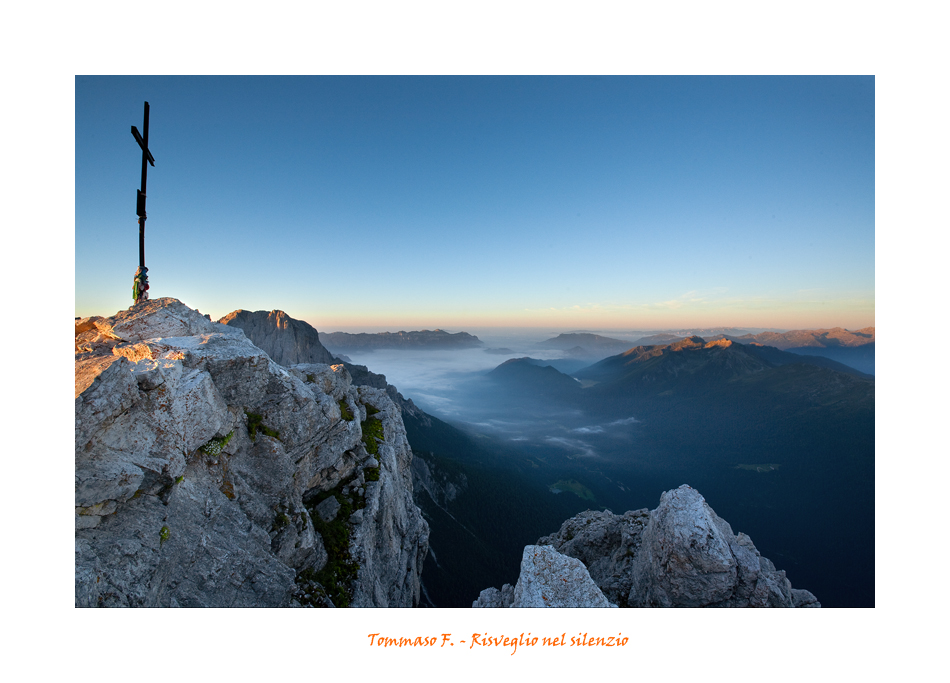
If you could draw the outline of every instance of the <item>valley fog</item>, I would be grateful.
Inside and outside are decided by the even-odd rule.
[[[458,350],[400,350],[386,349],[346,354],[355,362],[385,376],[403,395],[429,414],[468,430],[480,433],[524,450],[530,450],[546,460],[562,458],[567,460],[617,457],[617,448],[629,448],[637,421],[635,416],[604,421],[579,408],[554,405],[547,401],[514,396],[507,400],[485,383],[487,374],[508,359],[528,357],[546,360],[563,359],[565,355],[557,350],[537,348],[536,344],[550,337],[533,330],[529,333],[502,335],[477,335],[486,342],[484,347]],[[496,349],[511,349],[506,353],[496,353]],[[624,451],[624,460],[630,455]]]
[[[547,401],[521,396],[506,400],[484,382],[487,374],[507,360],[528,357],[541,360],[558,360],[567,357],[559,350],[539,348],[538,343],[555,335],[533,330],[529,332],[487,335],[480,331],[478,335],[485,343],[484,347],[455,350],[406,350],[384,349],[346,354],[354,363],[367,366],[370,371],[381,374],[405,396],[426,412],[450,423],[522,447],[545,448],[551,451],[550,456],[571,459],[610,456],[620,446],[629,446],[637,421],[634,415],[603,421],[579,408],[554,405]],[[509,349],[504,353],[498,353],[498,349]]]
[[[365,365],[370,371],[382,374],[407,398],[411,398],[421,409],[442,419],[467,422],[472,419],[472,409],[481,414],[487,409],[491,412],[490,406],[483,405],[462,389],[473,380],[486,374],[505,361],[514,358],[559,359],[565,357],[562,352],[552,349],[541,349],[536,344],[559,333],[534,330],[526,331],[513,330],[503,333],[473,330],[485,346],[465,349],[378,349],[370,351],[346,350],[342,352],[356,364]]]
[[[568,362],[567,353],[537,346],[554,335],[535,330],[505,335],[478,333],[485,346],[456,350],[405,350],[343,351],[352,361],[378,373],[424,411],[470,435],[479,453],[449,443],[442,454],[461,463],[501,472],[510,468],[544,495],[521,504],[550,510],[532,538],[517,538],[513,545],[533,543],[539,535],[555,532],[561,520],[586,509],[609,509],[616,513],[657,506],[661,492],[686,484],[698,489],[718,514],[754,539],[759,550],[786,570],[793,585],[808,586],[826,606],[873,605],[874,531],[866,519],[873,519],[873,426],[839,434],[844,423],[803,423],[800,412],[783,419],[781,405],[765,401],[772,413],[758,422],[746,422],[742,411],[716,415],[716,401],[694,403],[667,410],[646,402],[636,409],[557,374],[558,391],[538,391],[539,386],[501,381],[495,369],[512,358]],[[849,543],[844,545],[835,529],[849,529]]]
[[[379,350],[347,354],[351,360],[387,377],[387,381],[426,412],[475,436],[504,463],[528,462],[532,473],[557,495],[557,482],[564,479],[579,480],[588,496],[581,507],[606,507],[620,512],[637,507],[654,507],[662,490],[683,484],[681,468],[658,457],[653,446],[639,437],[643,423],[634,415],[604,416],[595,411],[539,397],[510,393],[490,381],[489,373],[508,359],[530,357],[541,360],[557,360],[566,357],[556,350],[538,348],[535,344],[550,337],[532,333],[478,337],[486,341],[485,347],[457,350]],[[511,353],[497,354],[485,349],[509,348]]]

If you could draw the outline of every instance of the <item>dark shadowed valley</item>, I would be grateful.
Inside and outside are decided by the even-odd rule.
[[[525,337],[495,338],[479,333],[490,347],[511,349],[510,358],[478,349],[379,351],[352,360],[370,365],[435,420],[404,415],[408,436],[417,459],[416,498],[431,527],[430,552],[423,574],[424,605],[469,607],[483,587],[515,581],[522,547],[556,531],[563,520],[585,509],[623,511],[655,507],[660,493],[685,483],[702,491],[711,506],[786,571],[793,584],[807,586],[825,606],[874,606],[874,378],[860,369],[828,357],[710,335],[710,341],[694,335],[675,341],[631,346],[621,353],[578,361],[575,339],[566,339],[559,350]],[[602,341],[600,349],[613,351],[618,340]]]

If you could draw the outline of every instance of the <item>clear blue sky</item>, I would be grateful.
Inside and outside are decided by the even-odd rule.
[[[235,309],[282,309],[322,330],[463,328],[489,325],[607,329],[727,325],[790,328],[875,325],[875,97],[873,77],[527,77],[82,77],[76,77],[76,315],[109,315],[129,306],[137,255],[136,197],[142,158],[129,127],[142,127],[143,101],[151,105],[150,144],[157,166],[149,168],[146,250],[152,297],[172,296],[217,318]]]

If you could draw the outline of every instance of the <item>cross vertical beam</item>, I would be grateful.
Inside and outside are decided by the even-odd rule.
[[[137,192],[136,212],[138,217],[139,233],[139,267],[134,278],[133,291],[133,303],[148,299],[148,287],[147,269],[145,265],[145,250],[144,243],[145,233],[147,172],[148,164],[154,165],[154,158],[148,148],[149,120],[149,104],[146,100],[144,108],[143,135],[137,129],[133,124],[130,131],[142,150],[142,164],[141,187]]]

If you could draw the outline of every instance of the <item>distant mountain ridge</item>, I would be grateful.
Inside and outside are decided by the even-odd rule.
[[[764,529],[781,529],[763,546],[795,576],[827,598],[830,606],[873,606],[875,379],[835,361],[765,346],[722,339],[709,341],[695,335],[670,344],[637,346],[571,373],[584,381],[580,391],[545,368],[505,366],[507,381],[485,397],[514,416],[521,412],[549,420],[553,430],[562,418],[566,428],[559,435],[573,463],[583,462],[593,475],[595,466],[611,477],[632,472],[661,486],[678,476],[714,492],[718,502],[748,532],[760,537]],[[808,530],[818,522],[832,529],[849,529],[856,541],[846,550],[837,544],[838,533]],[[571,411],[590,417],[586,423],[567,422]],[[542,386],[547,390],[546,402],[528,400]],[[633,447],[624,455],[615,445],[626,441]],[[558,447],[558,439],[545,439],[543,445]],[[608,498],[608,485],[593,493]],[[582,472],[576,479],[587,484]]]
[[[331,349],[348,350],[399,349],[431,348],[454,349],[479,347],[484,343],[475,336],[465,332],[449,333],[441,329],[431,330],[370,333],[351,334],[342,332],[320,333],[319,337],[322,344]]]
[[[659,345],[671,343],[682,340],[684,338],[691,335],[678,335],[670,333],[660,333],[638,339],[635,343],[636,346],[655,345]]]
[[[600,356],[618,353],[631,347],[631,342],[589,333],[564,333],[553,338],[537,343],[535,347],[549,349],[558,349],[568,352],[575,357],[584,355],[593,356]]]
[[[615,356],[608,358],[575,373],[575,377],[594,381],[627,384],[634,381],[645,384],[654,389],[665,390],[667,384],[681,384],[686,380],[721,381],[763,370],[771,365],[743,346],[725,339],[707,342],[697,335],[670,344],[637,346]]]
[[[577,380],[536,359],[525,357],[506,361],[487,374],[488,379],[505,387],[509,391],[518,393],[523,392],[531,395],[551,398],[575,395],[581,391],[581,385]]]
[[[873,380],[870,376],[831,359],[794,354],[773,347],[739,343],[725,338],[707,341],[696,335],[671,344],[635,347],[574,373],[576,378],[623,385],[638,385],[652,393],[658,394],[675,389],[678,393],[693,385],[735,381],[742,377],[789,365],[809,365],[865,380]]]
[[[758,344],[802,355],[824,357],[856,369],[863,373],[873,375],[875,371],[875,327],[869,327],[851,331],[838,327],[827,329],[805,330],[794,330],[782,333],[768,332],[738,336],[718,335],[714,337],[706,337],[707,341],[722,338],[746,344]]]
[[[784,350],[789,348],[812,347],[857,347],[875,342],[875,327],[869,327],[858,330],[852,331],[839,327],[829,329],[793,330],[782,333],[771,332],[735,337],[736,340],[745,343],[752,341]]]

